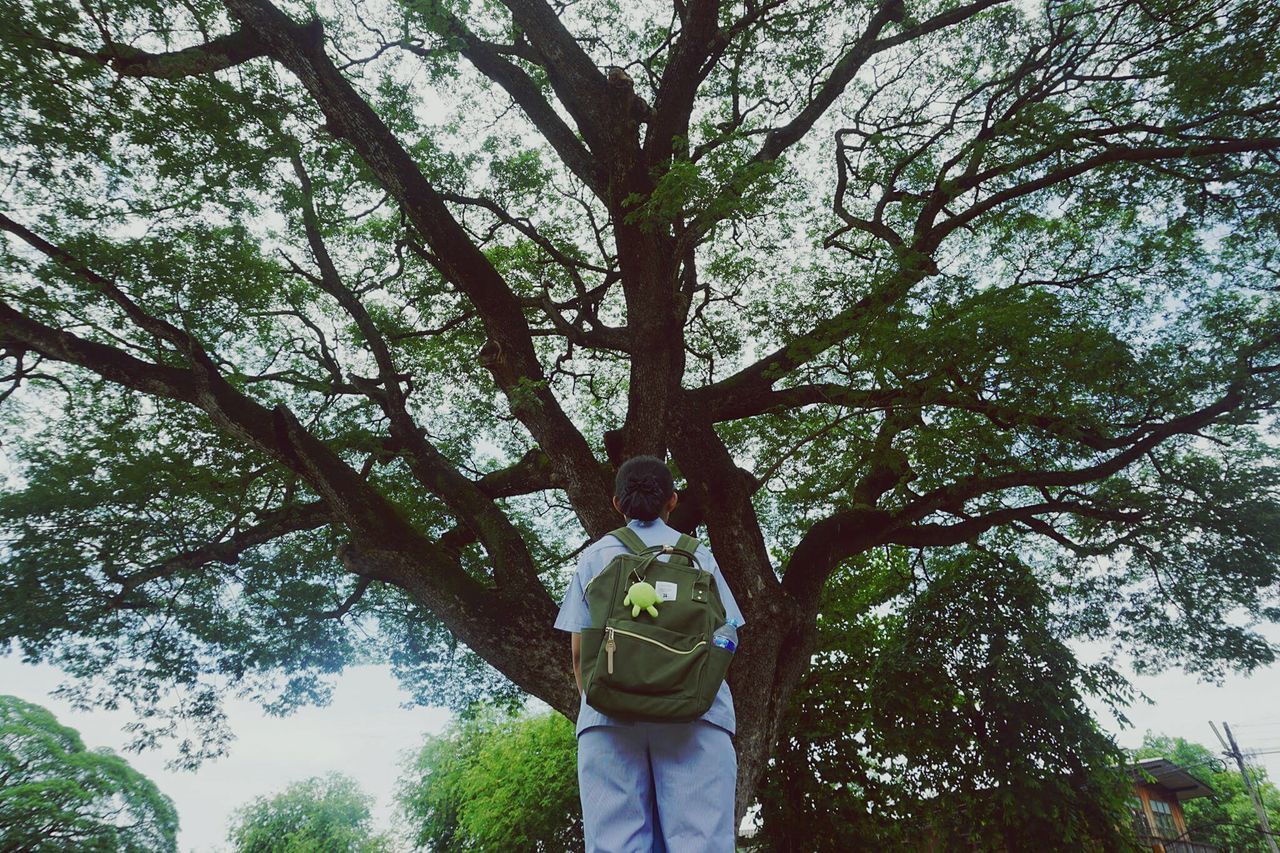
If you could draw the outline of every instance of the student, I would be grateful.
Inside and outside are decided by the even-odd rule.
[[[572,663],[581,698],[576,727],[578,743],[578,771],[587,853],[733,853],[735,846],[734,816],[737,762],[732,736],[735,731],[735,714],[728,683],[722,683],[710,709],[697,721],[678,723],[626,721],[608,717],[586,703],[580,662],[581,630],[592,626],[585,594],[586,584],[616,556],[628,551],[615,537],[606,535],[584,550],[554,626],[571,633]],[[613,505],[646,545],[675,545],[681,534],[665,524],[678,499],[670,470],[659,458],[640,455],[625,462],[617,471]],[[745,621],[709,549],[701,543],[695,554],[701,566],[712,573],[727,614],[741,626]]]

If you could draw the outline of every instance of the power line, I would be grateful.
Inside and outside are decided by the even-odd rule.
[[[1210,725],[1222,745],[1236,761],[1243,779],[1245,787],[1252,801],[1260,822],[1271,853],[1280,853],[1272,834],[1268,818],[1258,793],[1244,762],[1244,758],[1228,724],[1224,721],[1222,725],[1230,745],[1229,749],[1211,720]]]

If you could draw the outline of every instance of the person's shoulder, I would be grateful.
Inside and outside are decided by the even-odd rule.
[[[606,533],[586,546],[580,555],[580,562],[584,563],[604,557],[611,558],[617,551],[627,551],[626,547],[613,535]]]
[[[710,571],[717,567],[718,565],[712,552],[707,544],[700,539],[694,553],[696,557],[704,569]]]

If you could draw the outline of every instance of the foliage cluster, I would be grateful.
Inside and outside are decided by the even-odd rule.
[[[228,839],[237,853],[310,853],[315,850],[330,853],[388,853],[393,849],[389,838],[375,833],[371,829],[371,798],[361,791],[355,780],[336,772],[321,777],[316,777],[293,783],[280,793],[258,797],[237,810],[228,833]]]
[[[573,724],[557,712],[513,716],[488,707],[456,721],[440,735],[429,737],[405,768],[398,800],[420,847],[438,850],[506,851],[510,850],[553,851],[580,849],[584,843],[576,767],[576,743]]]
[[[106,749],[87,750],[77,731],[60,724],[49,710],[11,695],[0,695],[0,850],[51,853],[73,850],[89,853],[160,853],[177,850],[178,817],[171,800],[121,757]]]
[[[1104,667],[1082,665],[1054,634],[1045,593],[1026,565],[983,550],[963,550],[930,559],[928,585],[914,585],[905,551],[873,552],[839,575],[827,589],[820,617],[820,647],[785,717],[787,735],[775,752],[761,792],[762,839],[768,849],[795,851],[904,848],[930,841],[951,849],[1025,849],[1027,845],[1072,845],[1074,849],[1122,849],[1125,805],[1121,750],[1097,725],[1083,698],[1096,694],[1116,702],[1124,699],[1124,681]],[[897,598],[906,602],[894,609],[885,606]]]

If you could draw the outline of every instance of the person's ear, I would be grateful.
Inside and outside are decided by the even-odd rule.
[[[673,492],[665,507],[665,512],[669,515],[677,505],[679,497],[678,492]]]
[[[626,515],[622,508],[619,500],[616,494],[612,499],[613,506],[617,512],[625,518],[626,518]]]

